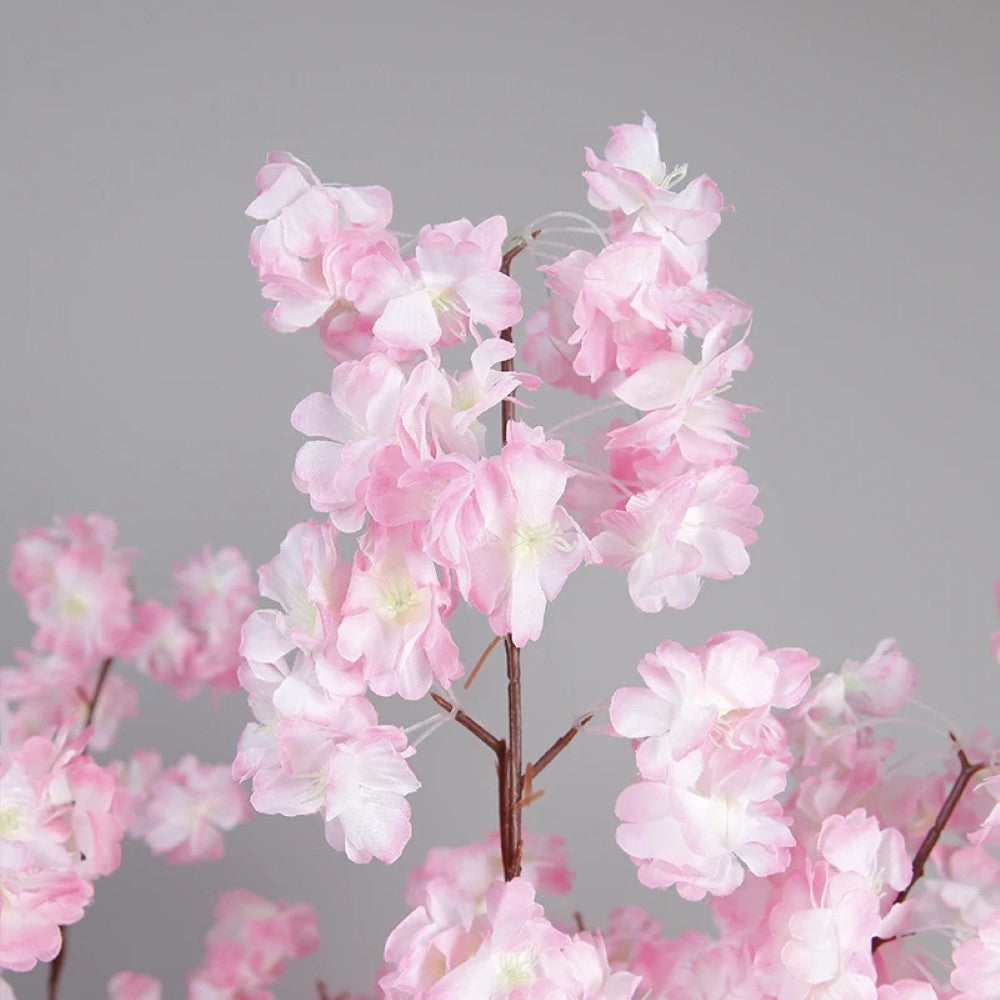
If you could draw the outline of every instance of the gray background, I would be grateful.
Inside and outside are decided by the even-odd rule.
[[[892,634],[923,670],[920,692],[965,731],[989,721],[997,706],[997,666],[988,659],[992,580],[1000,571],[997,513],[997,176],[997,3],[786,3],[464,4],[435,1],[416,4],[22,3],[6,7],[0,63],[4,178],[3,487],[0,542],[58,512],[104,510],[118,519],[124,540],[144,550],[136,571],[143,594],[164,593],[172,564],[205,543],[239,545],[255,565],[271,556],[288,526],[309,512],[288,478],[298,438],[286,419],[300,397],[327,384],[329,367],[311,334],[283,338],[262,328],[256,279],[245,259],[253,175],[268,149],[295,150],[326,179],[389,185],[395,196],[397,227],[504,212],[517,226],[549,209],[585,209],[582,146],[603,147],[607,124],[654,115],[666,159],[711,172],[736,208],[713,241],[712,278],[756,307],[755,364],[734,397],[761,406],[745,460],[767,516],[745,578],[708,586],[692,611],[644,617],[630,606],[620,574],[596,570],[575,575],[552,610],[544,639],[525,653],[528,749],[537,752],[579,710],[630,680],[639,656],[667,636],[693,644],[724,628],[752,628],[773,645],[804,644],[832,667]],[[73,930],[65,983],[67,1000],[99,998],[111,973],[130,967],[167,978],[167,998],[182,996],[181,974],[196,964],[216,893],[233,885],[318,906],[325,946],[288,976],[278,995],[310,997],[313,977],[363,988],[374,978],[385,934],[404,913],[401,885],[430,844],[467,842],[490,829],[495,805],[491,762],[464,732],[441,730],[415,760],[425,788],[413,798],[415,837],[399,865],[355,867],[326,847],[317,821],[259,817],[230,836],[223,863],[172,869],[131,844],[122,871],[100,883],[91,915]],[[573,902],[552,905],[557,916],[577,907],[595,924],[618,902],[641,902],[679,928],[704,916],[640,887],[613,841],[613,799],[632,773],[627,746],[595,736],[583,740],[545,776],[546,795],[527,815],[530,829],[567,834],[579,880]],[[142,682],[144,716],[124,727],[121,746],[159,745],[169,760],[191,747],[208,760],[228,761],[248,713],[242,697],[184,704]],[[14,593],[0,597],[6,646],[26,644],[31,634]],[[497,721],[499,658],[468,699],[480,716]],[[470,661],[487,639],[482,622],[466,622],[460,639]],[[385,707],[387,719],[415,719],[425,706]],[[37,972],[17,983],[27,1000],[42,995]]]

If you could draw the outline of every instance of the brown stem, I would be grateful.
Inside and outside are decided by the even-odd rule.
[[[58,1000],[59,986],[68,947],[68,927],[63,926],[61,930],[61,943],[60,950],[50,963],[47,984],[47,1000]],[[87,702],[84,715],[83,728],[88,727],[93,721],[101,694],[113,663],[113,659],[109,657],[102,661],[99,668],[97,680],[94,689]]]
[[[501,786],[501,844],[505,880],[509,881],[519,875],[521,870],[522,839],[520,802],[522,779],[522,727],[520,650],[509,635],[505,637],[508,685],[508,740],[504,757],[504,775]]]
[[[464,683],[464,689],[468,690],[491,653],[503,638],[502,636],[495,636],[487,646],[477,661]]]
[[[113,659],[108,657],[101,663],[96,684],[88,703],[84,721],[84,727],[90,725],[94,718],[99,699],[112,665]]]
[[[963,748],[958,747],[957,753],[960,765],[960,770],[933,823],[920,845],[913,859],[911,877],[906,887],[898,892],[894,900],[894,905],[904,902],[917,881],[923,876],[926,863],[946,828],[966,788],[973,777],[988,766],[986,762],[971,763]],[[886,939],[875,937],[872,943],[873,954],[883,944],[895,938]],[[957,744],[957,740],[952,733],[951,739]]]
[[[522,782],[522,723],[520,651],[509,634],[504,637],[508,686],[508,736],[501,759],[499,790],[500,794],[499,809],[501,851],[505,880],[509,881],[520,875],[522,846],[520,797]],[[514,419],[514,396],[513,392],[501,403],[501,440],[503,445],[507,444],[509,423]],[[513,259],[526,248],[527,242],[521,239],[504,254],[500,272],[508,276]],[[513,345],[513,328],[506,328],[501,333],[502,339]],[[514,369],[514,358],[501,362],[501,370],[511,373]]]
[[[484,727],[462,710],[455,711],[453,704],[443,697],[436,693],[431,693],[432,700],[447,712],[454,715],[456,721],[479,739],[495,753],[499,755],[503,741],[498,739]]]
[[[61,931],[62,939],[60,950],[50,963],[47,987],[47,1000],[58,1000],[59,984],[68,943],[68,927],[63,927]]]
[[[592,720],[593,712],[586,715],[556,740],[531,766],[533,775],[537,776],[546,767],[573,741],[580,730]]]

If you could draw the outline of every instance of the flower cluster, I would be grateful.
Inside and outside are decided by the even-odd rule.
[[[616,734],[635,740],[639,779],[618,798],[619,844],[638,864],[640,881],[652,887],[676,886],[683,897],[698,900],[708,893],[725,896],[742,884],[745,867],[758,876],[772,875],[787,869],[794,841],[777,796],[784,789],[791,760],[786,733],[771,709],[791,709],[803,699],[817,661],[798,648],[769,651],[760,639],[748,633],[727,633],[715,637],[705,646],[689,651],[673,642],[664,642],[638,666],[646,687],[620,689],[610,703],[611,724]]]
[[[479,911],[449,878],[430,881],[424,889],[424,901],[391,932],[385,947],[385,970],[378,983],[383,1000],[440,1000],[462,997],[501,1000],[511,997],[569,1000],[628,1000],[639,995],[639,977],[627,971],[612,971],[601,939],[583,933],[572,935],[559,930],[547,919],[531,884],[523,878],[494,882],[487,892],[484,911]]]
[[[224,848],[223,833],[230,831],[250,817],[248,803],[239,786],[233,782],[228,765],[204,765],[193,754],[187,754],[171,768],[163,769],[159,755],[151,751],[136,751],[131,758],[130,783],[133,787],[133,819],[129,829],[130,835],[144,840],[155,855],[164,855],[169,863],[182,864],[216,860],[222,856]]]
[[[93,754],[112,748],[121,720],[137,713],[138,691],[114,666],[120,660],[135,660],[141,671],[169,681],[188,697],[206,682],[219,691],[234,687],[239,659],[239,628],[252,603],[252,585],[244,559],[233,549],[204,553],[177,571],[179,590],[174,609],[136,602],[130,577],[135,551],[117,547],[117,526],[104,515],[58,517],[50,527],[27,530],[14,545],[9,574],[36,628],[30,650],[15,651],[16,665],[0,669],[0,968],[26,971],[60,953],[63,928],[81,919],[94,894],[94,880],[119,868],[124,834],[145,838],[152,850],[177,864],[217,858],[223,852],[222,834],[247,818],[248,807],[227,766],[208,767],[189,754],[175,766],[163,771],[157,754],[138,752],[130,762],[98,763]],[[160,629],[162,643],[152,637],[151,624],[161,613],[177,626]],[[127,983],[115,989],[134,992],[140,987]]]
[[[205,937],[206,954],[202,965],[188,976],[188,1000],[274,1000],[275,995],[267,988],[281,976],[288,961],[308,954],[318,947],[318,932],[315,912],[307,905],[271,901],[244,890],[233,890],[223,894],[217,901],[214,914],[216,921]],[[162,986],[155,978],[126,970],[115,975],[108,984],[108,1000],[161,1000]]]
[[[139,603],[135,610],[136,623],[125,656],[134,661],[140,671],[159,683],[170,685],[181,698],[193,698],[204,686],[221,693],[238,689],[239,635],[242,624],[254,605],[254,585],[249,567],[238,550],[227,548],[214,553],[207,549],[174,571],[178,589],[172,607],[153,601]]]

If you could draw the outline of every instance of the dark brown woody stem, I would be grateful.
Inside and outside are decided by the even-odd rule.
[[[68,926],[61,929],[62,940],[59,952],[50,963],[47,984],[47,1000],[58,1000],[60,980],[68,947]],[[100,697],[114,660],[109,656],[100,664],[97,680],[93,691],[87,703],[84,715],[83,728],[87,727],[93,722]]]
[[[448,713],[453,715],[456,721],[479,739],[495,753],[499,755],[503,741],[498,739],[484,727],[462,710],[455,711],[454,705],[445,698],[436,693],[431,693],[432,700]]]
[[[949,734],[957,747],[957,754],[960,765],[960,770],[933,823],[925,836],[913,858],[911,878],[905,888],[899,891],[894,900],[894,904],[903,903],[916,883],[923,875],[927,861],[945,830],[969,783],[974,776],[989,765],[985,762],[971,763],[964,749],[960,747],[954,734]],[[876,952],[880,946],[896,938],[885,939],[876,937],[872,942],[872,951]]]
[[[592,720],[593,712],[583,717],[555,741],[532,765],[532,772],[535,777],[554,760],[575,738],[582,728]]]

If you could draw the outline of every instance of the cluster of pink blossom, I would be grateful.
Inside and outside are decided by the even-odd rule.
[[[304,162],[273,153],[258,175],[250,259],[259,270],[271,326],[284,333],[315,325],[334,366],[329,391],[312,393],[293,410],[292,425],[309,438],[294,460],[293,483],[327,519],[296,525],[260,576],[260,592],[278,607],[250,615],[243,633],[241,680],[256,718],[241,740],[233,777],[253,779],[252,805],[263,812],[322,814],[329,842],[357,861],[397,859],[411,833],[406,795],[417,789],[406,732],[379,723],[369,695],[418,699],[429,694],[450,715],[495,750],[501,777],[501,831],[467,848],[433,850],[406,888],[413,911],[389,937],[377,995],[386,998],[596,997],[915,1000],[949,995],[904,940],[930,926],[949,926],[957,944],[952,996],[971,1000],[970,977],[994,961],[1000,866],[989,852],[1000,828],[996,745],[956,746],[959,767],[929,778],[891,774],[893,743],[875,729],[912,700],[916,672],[888,639],[868,658],[811,681],[819,662],[801,649],[772,649],[749,632],[724,632],[693,651],[665,641],[639,665],[644,687],[619,689],[610,702],[611,731],[632,741],[639,775],[618,799],[619,839],[645,885],[710,900],[720,937],[691,933],[666,939],[656,921],[637,909],[616,911],[605,934],[555,929],[534,901],[534,888],[566,892],[570,879],[560,843],[526,836],[509,816],[531,802],[534,771],[507,756],[519,742],[520,650],[540,636],[548,607],[577,567],[600,563],[624,571],[635,607],[647,612],[690,607],[704,582],[745,573],[761,515],[745,473],[735,462],[752,408],[727,399],[732,380],[751,365],[749,307],[707,281],[707,245],[726,208],[716,183],[663,163],[653,121],[615,127],[602,157],[587,149],[589,200],[608,219],[603,226],[575,212],[552,213],[511,236],[502,217],[426,226],[412,238],[390,231],[391,198],[385,188],[322,184]],[[461,711],[452,686],[466,671],[448,622],[460,599],[485,616],[508,654],[509,737],[499,741]],[[561,388],[599,404],[544,428],[516,418],[514,393]],[[529,316],[520,347],[511,330],[521,318],[521,291],[509,273],[520,254],[532,256],[546,283],[547,301]],[[571,425],[609,411],[611,421],[582,435],[563,434]],[[502,430],[499,452],[489,450],[485,423],[492,413]],[[578,725],[538,761],[543,767],[574,738]],[[339,554],[343,536],[360,533],[351,559]],[[600,241],[595,252],[564,241],[579,236]],[[462,359],[446,371],[446,348]]]
[[[0,746],[0,967],[24,972],[40,961],[49,961],[58,953],[61,942],[60,926],[78,921],[93,895],[93,879],[113,872],[120,863],[121,841],[130,818],[130,804],[113,769],[102,767],[84,753],[85,737],[68,740],[64,734],[54,739],[33,735],[15,748]]]
[[[121,720],[135,714],[139,691],[114,668],[117,661],[135,660],[142,671],[169,681],[184,695],[191,695],[204,683],[222,691],[236,686],[240,627],[253,602],[249,568],[235,549],[204,553],[176,571],[179,591],[173,610],[136,602],[129,576],[135,552],[117,547],[117,527],[104,515],[70,515],[24,533],[13,547],[10,582],[23,597],[36,630],[29,650],[15,651],[16,666],[0,669],[0,968],[23,971],[55,958],[63,945],[64,928],[81,919],[94,894],[94,880],[119,868],[124,834],[144,838],[152,850],[176,864],[219,858],[223,848],[222,834],[248,818],[249,807],[228,766],[206,766],[190,754],[164,771],[156,754],[138,751],[129,762],[98,763],[93,755],[112,748]],[[121,982],[115,987],[122,996],[142,996],[143,983]],[[149,624],[159,616],[178,623],[155,638]],[[0,981],[0,996],[14,994]]]
[[[169,863],[182,864],[216,860],[222,856],[224,848],[223,833],[230,831],[249,818],[249,806],[241,789],[232,779],[229,765],[204,765],[193,754],[187,754],[171,768],[163,769],[159,755],[151,751],[135,751],[130,761],[129,782],[132,789],[133,818],[128,831],[131,836],[143,839],[155,855],[164,855]]]
[[[616,914],[607,935],[611,960],[640,974],[652,998],[686,995],[709,996],[933,1000],[945,996],[979,998],[979,981],[962,971],[967,955],[975,969],[989,969],[991,922],[1000,907],[1000,864],[985,845],[997,842],[996,776],[961,750],[959,761],[975,787],[942,821],[939,812],[957,778],[952,769],[924,778],[890,772],[894,741],[877,737],[874,727],[911,700],[916,672],[888,639],[864,663],[849,661],[808,688],[815,661],[800,650],[768,651],[757,637],[730,632],[691,652],[667,642],[639,665],[646,687],[617,691],[610,708],[613,731],[634,741],[639,777],[618,799],[619,842],[639,867],[640,880],[653,887],[675,886],[686,899],[710,894],[720,940],[700,934],[664,939],[657,924],[635,909]],[[952,993],[934,976],[910,938],[946,927],[956,944]],[[979,761],[998,762],[1000,744],[969,747]],[[929,834],[934,848],[918,870],[911,865]],[[792,766],[795,788],[781,800]],[[759,878],[745,882],[743,866]],[[925,862],[935,870],[921,879]]]
[[[218,692],[238,690],[239,634],[243,622],[254,606],[255,589],[249,567],[237,549],[226,548],[214,553],[207,549],[174,571],[178,589],[172,607],[150,600],[135,607],[135,625],[124,656],[135,662],[140,671],[157,682],[170,685],[182,699],[193,698],[204,686]]]
[[[188,1000],[274,1000],[274,995],[267,987],[281,976],[288,961],[308,954],[316,949],[319,942],[315,912],[307,905],[271,901],[244,890],[234,890],[224,893],[217,901],[214,914],[215,922],[205,937],[206,954],[202,965],[188,976]],[[162,987],[159,981],[147,975],[126,971],[115,975],[108,984],[108,1000],[162,1000]]]
[[[94,879],[117,868],[126,832],[175,865],[215,859],[248,812],[321,816],[328,844],[356,863],[397,861],[412,835],[409,798],[421,785],[410,764],[420,740],[453,719],[494,753],[500,830],[468,847],[433,848],[405,886],[410,911],[389,935],[374,995],[389,1000],[994,1000],[1000,993],[1000,743],[984,735],[950,742],[947,764],[932,775],[907,774],[881,727],[916,702],[914,666],[886,639],[865,659],[817,676],[818,661],[800,648],[772,648],[750,632],[723,632],[695,649],[664,641],[638,665],[643,686],[619,688],[608,703],[609,732],[632,742],[637,774],[617,799],[618,843],[635,864],[641,884],[707,902],[716,930],[665,935],[660,922],[637,906],[614,911],[604,930],[560,926],[546,915],[535,892],[567,895],[573,882],[564,841],[522,831],[538,777],[599,712],[590,710],[533,762],[523,760],[522,650],[541,636],[548,608],[580,566],[600,564],[624,571],[633,605],[647,613],[691,607],[704,583],[745,573],[761,515],[745,472],[735,464],[752,408],[727,399],[733,378],[750,367],[750,308],[708,282],[706,249],[726,207],[716,184],[662,161],[655,124],[617,125],[601,157],[586,149],[588,199],[605,221],[557,211],[510,235],[503,217],[428,225],[411,237],[391,231],[392,197],[384,188],[323,184],[300,159],[272,153],[257,177],[250,255],[271,305],[265,319],[279,333],[315,326],[334,366],[328,387],[297,404],[290,421],[305,436],[291,478],[319,516],[291,527],[274,558],[259,568],[257,592],[273,606],[256,611],[250,568],[235,549],[207,550],[177,570],[173,602],[136,601],[129,576],[134,553],[119,548],[108,518],[71,516],[26,533],[15,545],[10,577],[37,629],[31,647],[0,673],[0,967],[22,972],[55,957],[92,897]],[[306,904],[273,903],[240,889],[219,898],[203,964],[188,977],[188,1000],[267,1000],[287,961],[318,947],[316,916]],[[204,765],[189,753],[169,768],[148,749],[104,766],[93,760],[136,707],[137,690],[110,668],[120,659],[185,698],[243,688],[255,720],[244,728],[232,767]],[[498,738],[463,709],[452,686],[467,673],[450,621],[462,601],[487,619],[494,636],[464,686],[502,640],[507,670],[507,732]],[[525,395],[549,387],[597,402],[545,428],[529,421]],[[380,721],[374,697],[430,697],[439,711],[408,729]],[[547,292],[515,343],[523,292],[509,271],[520,256],[533,257]],[[162,1000],[159,981],[127,970],[108,983],[109,1000]],[[944,931],[953,953],[939,973],[926,961],[925,934]],[[578,435],[565,430],[604,413],[607,420]]]

